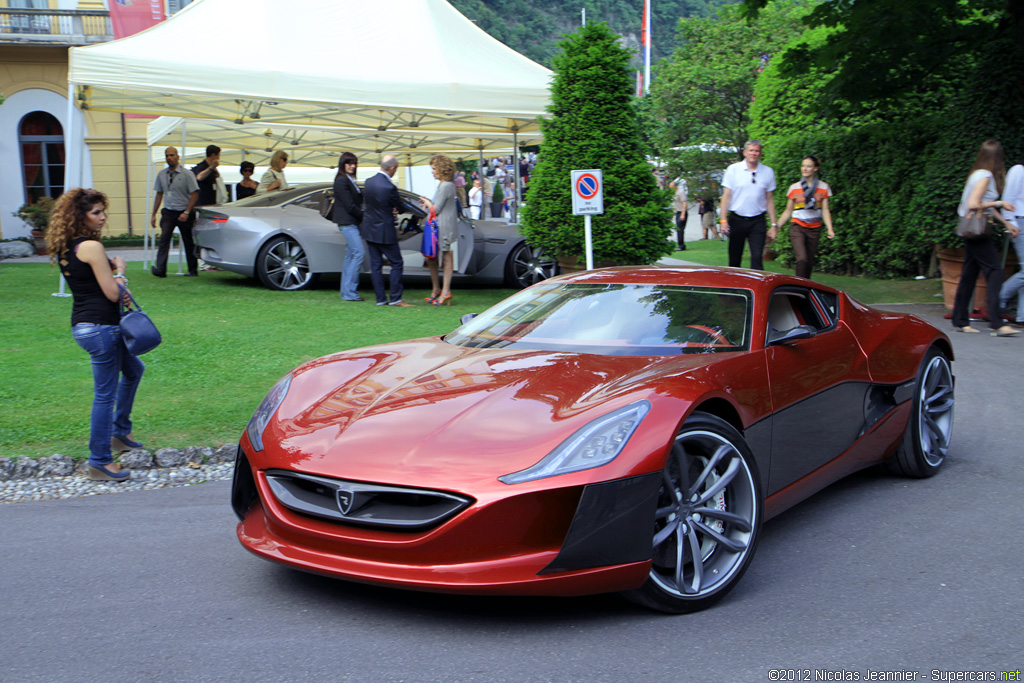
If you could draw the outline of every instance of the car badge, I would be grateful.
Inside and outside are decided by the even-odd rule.
[[[351,512],[355,499],[355,492],[350,490],[342,489],[337,490],[337,497],[338,505],[342,515],[347,515]]]

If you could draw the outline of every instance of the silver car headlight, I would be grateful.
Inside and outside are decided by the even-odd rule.
[[[275,384],[261,402],[251,418],[246,428],[248,438],[253,447],[257,451],[263,450],[262,435],[271,417],[281,404],[286,396],[292,379],[293,374],[289,373]]]
[[[595,419],[577,431],[535,465],[521,471],[500,476],[499,480],[506,484],[516,484],[598,467],[607,464],[616,458],[651,408],[649,401],[641,400]]]

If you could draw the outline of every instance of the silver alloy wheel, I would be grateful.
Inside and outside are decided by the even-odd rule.
[[[307,255],[301,245],[290,237],[281,235],[269,241],[260,252],[257,264],[257,269],[260,280],[267,286],[273,289],[291,291],[305,288],[311,283],[312,279]]]
[[[506,275],[506,284],[514,287],[525,288],[554,276],[557,272],[557,262],[554,258],[547,256],[543,248],[534,248],[524,242],[514,248],[507,262]]]
[[[948,360],[943,355],[935,355],[928,363],[923,372],[919,386],[917,427],[922,456],[930,467],[939,467],[947,455],[952,431],[954,402],[954,385],[952,373]]]
[[[721,591],[723,595],[745,567],[754,548],[755,530],[759,528],[760,507],[756,480],[747,459],[730,439],[716,430],[684,428],[676,439],[662,474],[663,482],[659,496],[655,524],[653,562],[649,579],[670,596],[696,601]]]

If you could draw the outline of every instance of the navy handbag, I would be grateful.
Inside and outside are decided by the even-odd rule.
[[[120,304],[121,317],[120,326],[122,338],[129,353],[136,356],[142,355],[155,348],[161,343],[162,337],[155,325],[146,313],[145,314],[131,295],[123,286],[119,285],[119,289],[121,293]],[[126,295],[132,304],[126,306],[124,300]]]

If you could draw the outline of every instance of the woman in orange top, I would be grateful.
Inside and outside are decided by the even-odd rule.
[[[792,216],[793,223],[789,232],[794,251],[796,275],[810,279],[814,263],[814,257],[820,236],[822,221],[826,225],[828,239],[835,239],[828,199],[832,196],[832,191],[828,184],[818,178],[820,166],[818,159],[813,156],[804,156],[801,165],[801,181],[790,186],[787,192],[787,206],[778,222],[779,227],[784,226]],[[776,229],[772,228],[767,235],[773,240],[776,235]]]

